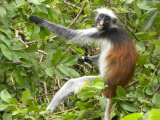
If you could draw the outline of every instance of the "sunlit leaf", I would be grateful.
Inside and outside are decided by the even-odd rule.
[[[153,11],[148,12],[142,23],[142,30],[145,31],[151,26],[154,20],[157,15],[158,11],[157,11],[151,10]]]
[[[7,90],[2,90],[0,96],[1,94],[1,99],[6,102],[9,102],[9,98],[11,98],[11,96]]]
[[[5,18],[6,14],[6,12],[5,8],[1,6],[0,9],[1,12],[0,17]]]

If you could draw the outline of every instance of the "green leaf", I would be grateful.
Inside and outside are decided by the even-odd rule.
[[[80,96],[81,95],[77,96],[77,97],[81,99],[83,101],[87,100],[89,98],[94,97],[98,94],[94,92],[89,92],[85,94],[84,94]]]
[[[60,64],[62,64],[66,62],[70,57],[70,52],[67,52],[63,54],[61,59],[59,63]]]
[[[25,119],[27,119],[30,120],[28,119],[35,120],[36,120],[33,116],[25,115]]]
[[[33,27],[31,27],[29,34],[30,32],[30,41],[34,40],[36,37],[36,36],[40,31],[40,26],[39,26],[35,24]]]
[[[6,44],[9,49],[11,45],[11,44],[8,40],[8,38],[7,38],[2,35],[0,35],[0,40],[1,40]]]
[[[154,20],[157,15],[158,11],[153,10],[149,12],[148,12],[142,23],[142,31],[146,31],[152,24]]]
[[[0,107],[0,111],[2,111],[6,109],[9,105],[5,105],[1,104]]]
[[[18,105],[18,101],[14,98],[9,98],[10,102],[15,105]]]
[[[3,120],[12,120],[12,117],[11,113],[4,113],[3,116]]]
[[[86,13],[89,17],[91,13],[90,12],[90,5],[88,4],[84,9],[85,15]]]
[[[129,4],[133,2],[135,0],[126,0],[126,3]]]
[[[9,102],[9,98],[11,98],[11,96],[7,90],[2,90],[1,93],[1,99],[6,102],[8,103]]]
[[[103,82],[98,82],[92,85],[92,86],[98,89],[102,89],[106,88],[106,87]]]
[[[13,62],[20,62],[20,58],[19,60],[18,54],[17,56],[13,51],[12,56]]]
[[[121,104],[119,105],[123,106],[121,107],[128,111],[133,112],[137,112],[138,111],[138,107],[132,102],[128,101],[123,101],[119,103]]]
[[[2,52],[5,57],[7,57],[7,59],[11,61],[12,59],[12,53],[10,51],[5,45],[1,44],[0,43],[0,47]]]
[[[145,91],[147,95],[152,95],[154,92],[154,90],[152,86],[148,86]]]
[[[139,42],[137,42],[136,46],[137,50],[141,52],[145,51],[146,48],[145,47],[143,43]]]
[[[78,77],[80,76],[78,72],[77,72],[73,69],[67,66],[63,65],[59,65],[57,66],[59,70],[67,76],[72,76],[70,75]]]
[[[24,3],[25,5],[25,1],[23,0],[16,0],[16,4],[19,6],[23,5]]]
[[[118,86],[116,92],[118,96],[122,98],[126,97],[126,94],[124,89],[120,86]]]
[[[46,70],[45,68],[45,72],[48,76],[52,77],[53,75],[53,70],[51,68],[47,68]]]
[[[152,120],[160,120],[160,111],[156,109],[152,109],[150,113],[149,111],[149,118]]]
[[[70,57],[66,62],[65,65],[70,66],[71,66],[77,63],[77,56],[75,55],[71,56]]]
[[[27,49],[26,47],[25,52],[29,53],[36,52],[38,49],[37,44],[32,44],[34,45],[30,45]]]
[[[12,45],[12,50],[22,50],[26,48],[27,47],[23,44],[18,44],[13,46]]]
[[[141,86],[145,86],[148,82],[149,81],[145,80],[145,78],[143,74],[141,73],[138,74],[139,84]]]
[[[65,77],[64,76],[64,75],[59,69],[55,68],[53,69],[55,73],[55,74],[61,78]]]
[[[107,102],[106,101],[104,98],[100,97],[99,98],[99,102],[103,111],[105,111]]]
[[[55,12],[60,13],[62,12],[59,10],[60,9],[55,6],[53,8],[53,9]]]
[[[55,0],[52,2],[52,6],[55,6],[57,4],[57,0]]]
[[[0,25],[0,31],[6,34],[8,38],[11,38],[12,34],[12,33],[8,27]]]
[[[81,109],[84,108],[84,102],[78,101],[75,103],[75,106]]]
[[[70,74],[67,68],[65,67],[67,66],[62,65],[58,65],[57,67],[61,72],[67,76],[70,76]]]
[[[22,76],[17,68],[14,69],[14,74],[16,82],[20,85],[23,85],[23,81],[24,83],[23,78]]]
[[[128,115],[121,119],[124,120],[139,120],[144,116],[139,113],[134,113],[129,115]]]
[[[60,61],[62,57],[62,50],[60,49],[58,49],[54,55],[51,61],[52,66],[53,65],[57,65]]]
[[[1,12],[0,16],[1,18],[5,18],[6,16],[6,11],[4,7],[0,6],[0,10]]]
[[[85,110],[81,110],[78,115],[78,117],[74,120],[81,120],[82,118],[85,114],[86,113]]]
[[[140,10],[138,6],[137,5],[137,1],[135,0],[133,2],[134,9],[138,17],[140,17]]]
[[[152,103],[158,108],[160,107],[160,94],[156,93],[156,95],[155,93],[152,99]]]
[[[28,99],[29,101],[31,97],[31,93],[29,89],[26,89],[22,94],[22,103],[25,105],[29,104],[28,103]]]
[[[160,49],[160,40],[154,40],[155,46],[156,48]]]

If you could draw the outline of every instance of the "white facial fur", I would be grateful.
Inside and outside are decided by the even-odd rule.
[[[109,10],[105,8],[100,8],[93,11],[97,11],[99,15],[101,13],[108,15],[112,18],[114,19],[118,19],[116,15],[114,14],[112,10]],[[98,15],[97,14],[97,16],[98,16]]]
[[[96,11],[98,13],[96,18],[97,20],[98,15],[102,13],[107,15],[110,16],[112,20],[114,19],[118,19],[118,17],[114,14],[112,10],[107,9],[103,7],[95,10],[93,11]],[[119,27],[115,24],[114,25],[111,21],[111,28],[115,27]]]

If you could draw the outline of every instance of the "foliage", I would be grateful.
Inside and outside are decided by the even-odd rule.
[[[90,119],[94,120],[103,118],[106,102],[99,93],[105,87],[103,84],[103,80],[96,78],[91,86],[86,79],[86,86],[83,86],[76,96],[72,96],[58,107],[53,115],[45,109],[52,98],[52,93],[56,93],[57,91],[68,79],[85,75],[94,75],[99,73],[97,67],[86,64],[87,65],[81,65],[77,63],[77,57],[86,54],[93,55],[96,47],[95,45],[89,45],[73,44],[55,36],[47,30],[29,22],[29,16],[34,15],[47,20],[66,27],[71,24],[83,5],[86,4],[84,10],[71,27],[73,29],[84,29],[94,26],[94,14],[89,10],[94,10],[103,5],[107,6],[107,8],[115,10],[120,19],[123,26],[131,36],[136,46],[139,56],[137,62],[137,66],[133,78],[128,86],[124,89],[120,87],[117,88],[117,95],[113,99],[113,108],[111,112],[111,116],[113,120],[117,119],[128,120],[160,120],[160,101],[159,103],[160,96],[159,92],[160,84],[160,35],[160,24],[159,20],[160,16],[160,1],[158,0],[151,1],[147,0],[111,0],[107,1],[99,0],[73,0],[75,1],[68,0],[67,2],[63,0],[0,0],[0,67],[0,120],[25,119],[37,120],[50,119],[60,120],[63,119],[72,120],[74,119],[79,120],[81,119],[86,120]],[[58,111],[63,111],[59,113],[56,113]]]

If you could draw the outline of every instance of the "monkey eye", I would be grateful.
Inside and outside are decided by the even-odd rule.
[[[116,24],[118,22],[115,20],[113,20],[113,23]]]
[[[106,22],[109,22],[110,21],[110,17],[106,16],[105,19]]]
[[[101,19],[103,18],[103,15],[101,14],[97,17]]]

